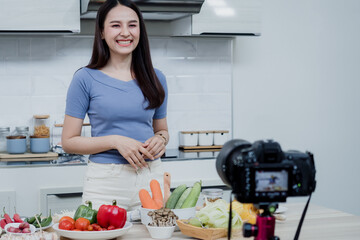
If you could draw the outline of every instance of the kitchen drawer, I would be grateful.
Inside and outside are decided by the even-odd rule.
[[[72,211],[76,210],[79,205],[81,205],[82,199],[82,193],[75,193],[71,194],[51,194],[47,196],[47,208],[48,206],[47,213],[50,209],[54,213],[59,213],[64,210]]]
[[[81,206],[82,200],[82,187],[61,187],[57,188],[49,188],[40,190],[41,199],[40,201],[41,211],[44,216],[48,215],[50,208],[53,215],[55,213],[60,213],[64,210],[71,211],[75,211],[80,204]]]

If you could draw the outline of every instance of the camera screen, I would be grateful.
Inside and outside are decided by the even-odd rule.
[[[258,192],[262,192],[287,191],[288,189],[288,172],[284,170],[280,171],[255,171],[255,179],[256,187],[255,191]]]

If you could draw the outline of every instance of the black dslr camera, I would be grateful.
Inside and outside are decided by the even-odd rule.
[[[285,202],[288,196],[307,196],[314,192],[316,184],[315,175],[316,171],[315,168],[313,155],[309,152],[304,153],[297,151],[291,151],[283,152],[279,144],[274,141],[257,141],[252,144],[243,140],[235,139],[225,143],[217,158],[216,165],[217,171],[223,182],[231,187],[237,200],[243,203],[256,203]]]

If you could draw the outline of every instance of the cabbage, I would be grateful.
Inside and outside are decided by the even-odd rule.
[[[213,228],[227,228],[229,219],[229,212],[227,209],[227,201],[220,199],[214,202],[208,202],[206,206],[196,213],[196,217],[189,220],[189,224],[196,226],[201,227],[201,222],[204,227]],[[242,221],[240,217],[237,212],[233,211],[232,214],[232,228],[241,228]]]

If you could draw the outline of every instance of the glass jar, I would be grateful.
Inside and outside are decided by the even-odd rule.
[[[19,127],[15,127],[15,131],[10,135],[15,136],[25,136],[26,138],[26,149],[28,152],[30,144],[28,143],[30,143],[30,139],[29,128],[28,126],[17,126]]]
[[[211,188],[209,189],[204,189],[202,192],[202,193],[204,197],[204,205],[205,205],[210,202],[214,202],[219,199],[222,199],[223,195],[223,190],[221,189],[215,188]]]
[[[50,132],[49,115],[34,115],[34,126],[33,137],[38,138],[50,138]]]
[[[6,142],[7,142],[6,137],[10,135],[10,127],[0,127],[0,152],[5,152],[7,151],[7,147]]]

